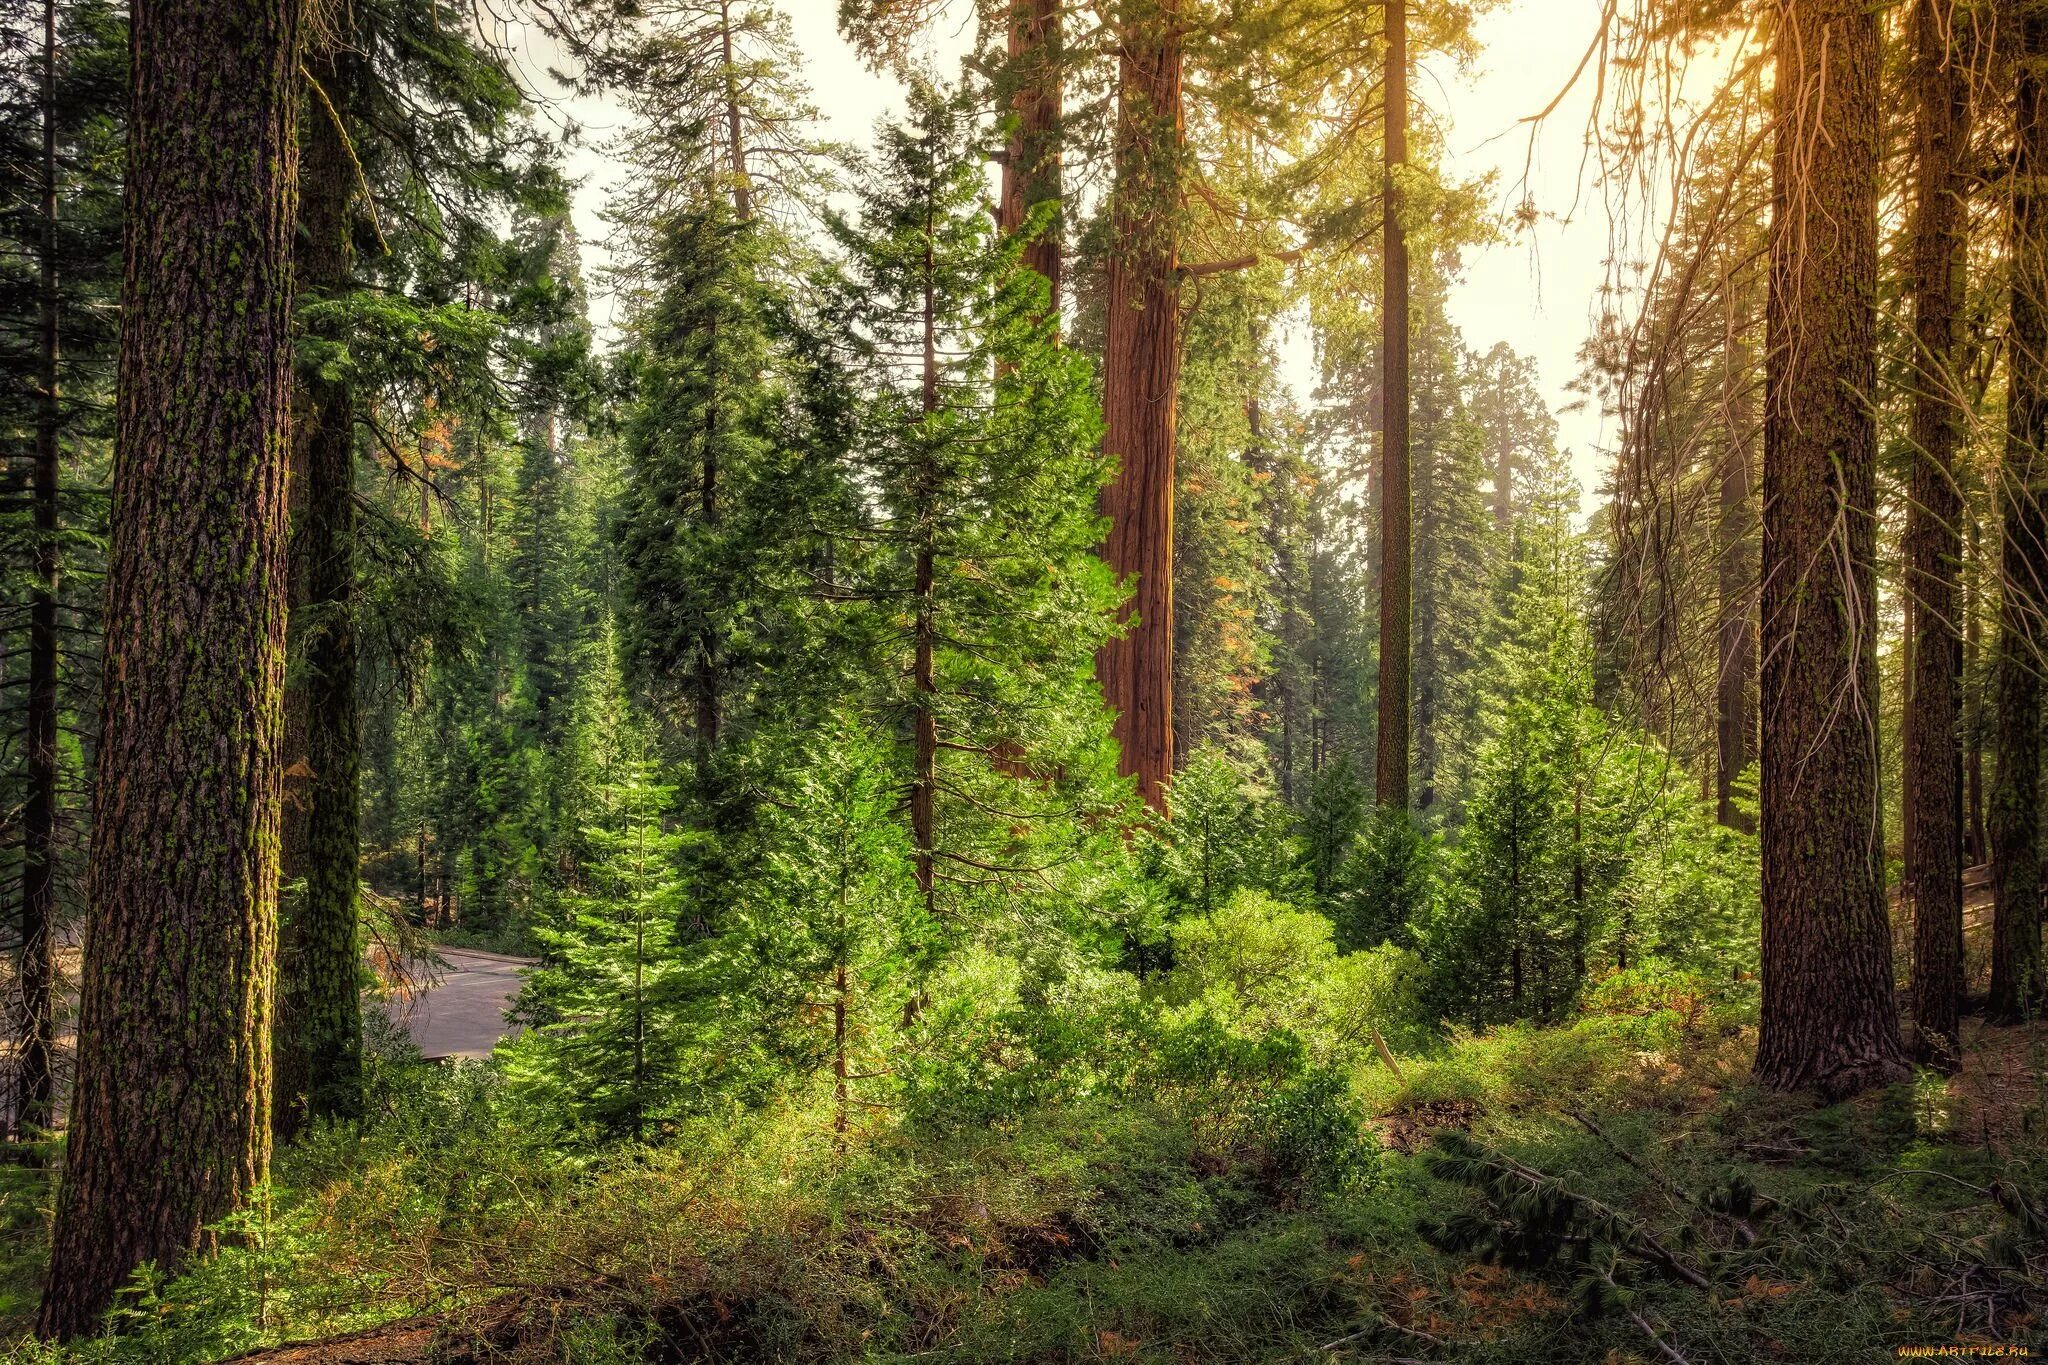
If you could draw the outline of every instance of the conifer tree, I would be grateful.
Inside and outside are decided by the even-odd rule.
[[[79,842],[65,833],[84,824],[77,738],[93,704],[97,617],[89,611],[105,520],[101,464],[120,275],[120,167],[127,44],[125,20],[101,0],[18,0],[0,10],[0,163],[9,168],[9,189],[0,196],[0,428],[7,440],[5,549],[25,581],[25,638],[6,647],[28,658],[23,730],[3,771],[12,817],[5,830],[8,852],[19,836],[20,872],[5,883],[18,896],[15,992],[7,1003],[7,1024],[16,1042],[11,1111],[16,1140],[31,1142],[55,1126],[56,944],[61,924],[74,909]]]
[[[2013,5],[2014,145],[2008,204],[2011,243],[2010,334],[2005,443],[1998,478],[2000,528],[1999,627],[1995,672],[1999,759],[1992,794],[1990,831],[1996,897],[1989,1018],[2011,1024],[2035,1015],[2048,989],[2042,963],[2041,815],[2042,661],[2048,654],[2048,594],[2043,585],[2048,575],[2048,395],[2048,201],[2039,180],[2048,169],[2048,4],[2020,0]]]
[[[117,459],[87,941],[71,1131],[39,1330],[58,1339],[89,1332],[136,1265],[176,1263],[267,1174],[285,606],[285,513],[295,147],[302,14],[297,3],[145,3],[135,5]]]
[[[1878,22],[1874,12],[1849,0],[1791,0],[1779,18],[1764,471],[1763,656],[1763,1012],[1755,1072],[1763,1085],[1838,1097],[1903,1078],[1906,1068],[1898,1029],[1884,897],[1878,773],[1875,566],[1874,311],[1880,103]]]
[[[1114,590],[1093,549],[1100,531],[1093,500],[1106,472],[1093,447],[1097,428],[1085,361],[1055,343],[1043,277],[1017,266],[1028,235],[994,239],[984,210],[980,172],[959,101],[925,87],[915,92],[910,124],[885,130],[859,220],[835,228],[850,259],[849,288],[836,305],[855,340],[856,371],[867,381],[853,455],[879,497],[878,516],[864,530],[882,550],[865,571],[861,593],[892,608],[883,665],[909,738],[904,785],[920,889],[929,908],[986,898],[1004,902],[1099,841],[1087,818],[1108,804],[1105,719],[1088,671],[1093,652],[1109,633]]]
[[[661,784],[645,728],[628,713],[615,636],[608,620],[586,651],[562,751],[578,768],[563,782],[583,823],[574,840],[578,865],[554,922],[534,931],[548,959],[528,980],[522,1009],[542,1021],[536,1037],[516,1051],[512,1074],[584,1124],[613,1137],[642,1141],[685,1104],[683,1052],[693,1037],[674,1026],[676,988],[685,967],[678,954],[678,933],[688,914],[677,858],[690,835],[672,828],[673,789]]]

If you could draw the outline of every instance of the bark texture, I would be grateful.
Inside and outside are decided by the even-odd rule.
[[[1038,205],[1063,198],[1062,113],[1064,90],[1063,20],[1059,0],[1015,0],[1010,9],[1005,76],[1014,128],[1007,145],[1002,167],[998,219],[999,230],[1007,234],[1019,229]],[[1024,250],[1022,262],[1045,278],[1050,286],[1052,317],[1059,318],[1063,267],[1061,231],[1057,219]]]
[[[2043,505],[2048,466],[2041,453],[2048,431],[2048,198],[2038,181],[2048,168],[2048,17],[2044,0],[2013,0],[2009,27],[2017,76],[2010,192],[2010,311],[2006,438],[2001,478],[2001,610],[1993,673],[1997,698],[1997,762],[1991,791],[1990,834],[1996,904],[1988,1017],[1998,1023],[2018,1023],[2039,1009],[2043,994],[2040,794],[2044,607],[2048,607],[2048,508]]]
[[[1939,0],[1917,0],[1913,15],[1916,100],[1916,177],[1910,288],[1914,313],[1916,370],[1910,434],[1914,453],[1905,539],[1906,587],[1913,625],[1903,756],[1906,807],[1914,814],[1907,858],[1915,918],[1913,983],[1916,1057],[1946,1072],[1959,1066],[1959,1016],[1964,989],[1962,908],[1963,772],[1961,740],[1962,654],[1960,599],[1962,502],[1955,467],[1963,426],[1955,361],[1965,280],[1968,181],[1969,91],[1965,57],[1951,41],[1950,6]]]
[[[1383,217],[1383,268],[1385,273],[1382,347],[1381,510],[1376,778],[1376,798],[1380,806],[1406,810],[1409,803],[1409,765],[1412,601],[1412,524],[1409,434],[1409,261],[1397,178],[1407,159],[1406,0],[1388,0],[1386,7],[1385,179]]]
[[[1765,430],[1762,590],[1762,777],[1763,1001],[1755,1074],[1763,1085],[1837,1098],[1907,1075],[1894,1002],[1878,788],[1875,550],[1875,427],[1869,403],[1874,389],[1881,77],[1878,20],[1864,0],[1782,0],[1779,6]]]
[[[349,384],[301,371],[296,396],[289,561],[292,653],[285,703],[282,880],[301,888],[283,901],[280,930],[278,1017],[275,1038],[274,1130],[281,1139],[295,1135],[309,1119],[347,1119],[360,1114],[362,1101],[362,1022],[358,976],[359,787],[361,728],[356,689],[357,655],[351,608],[355,575],[355,396]],[[332,296],[351,284],[356,173],[339,117],[348,117],[361,77],[359,59],[337,47],[312,56],[307,69],[319,88],[302,114],[299,237],[295,277],[301,293]]]
[[[174,1267],[266,1172],[269,1147],[270,1033],[278,862],[279,746],[285,643],[285,512],[300,6],[293,0],[137,0],[132,13],[133,82],[126,190],[126,246],[101,723],[88,886],[90,908],[70,1142],[39,1329],[58,1338],[87,1332],[140,1261]]]
[[[1120,577],[1135,580],[1135,595],[1122,614],[1128,631],[1102,648],[1097,669],[1106,700],[1116,714],[1113,732],[1121,747],[1121,772],[1136,777],[1141,797],[1162,810],[1173,761],[1173,556],[1177,395],[1182,350],[1178,276],[1179,198],[1183,141],[1181,0],[1135,0],[1123,16],[1103,382],[1104,452],[1119,468],[1100,499],[1110,527],[1103,558]]]

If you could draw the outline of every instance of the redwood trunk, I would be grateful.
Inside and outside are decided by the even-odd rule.
[[[997,227],[1006,234],[1020,229],[1037,205],[1062,198],[1063,22],[1058,0],[1013,0],[1009,19],[1006,77],[1010,84],[1010,111],[1016,123],[1003,160]],[[1049,282],[1051,315],[1056,322],[1060,313],[1063,261],[1061,233],[1057,218],[1023,251],[1023,263]]]
[[[1121,48],[1112,248],[1107,271],[1107,316],[1103,384],[1105,454],[1119,466],[1100,503],[1111,525],[1103,557],[1119,578],[1135,579],[1135,595],[1122,614],[1128,630],[1101,650],[1097,669],[1121,749],[1120,771],[1136,778],[1140,795],[1156,809],[1163,809],[1172,764],[1173,554],[1177,396],[1181,356],[1177,261],[1182,120],[1181,0],[1140,0],[1126,17]]]
[[[1911,283],[1918,373],[1911,416],[1913,461],[1905,538],[1906,586],[1914,627],[1904,729],[1905,804],[1913,816],[1907,856],[1915,917],[1914,966],[1915,1052],[1919,1059],[1947,1072],[1959,1066],[1959,1012],[1963,995],[1961,669],[1960,592],[1962,503],[1955,464],[1962,434],[1955,363],[1959,313],[1965,285],[1967,216],[1968,79],[1960,56],[1949,51],[1946,5],[1939,0],[1918,0],[1914,13],[1917,99],[1917,178]]]
[[[1996,904],[1988,1017],[1999,1023],[2019,1022],[2036,1011],[2042,999],[2040,809],[2043,612],[2048,605],[2048,512],[2044,512],[2042,445],[2048,434],[2048,202],[2035,179],[2048,171],[2048,106],[2041,63],[2048,59],[2048,14],[2039,3],[2016,4],[2015,148],[2011,190],[2010,329],[2006,443],[2000,490],[2002,512],[2000,629],[1994,666],[1997,701],[1997,763],[1991,796],[1990,831]]]
[[[133,80],[126,192],[126,241],[102,702],[88,884],[90,909],[67,1168],[59,1196],[40,1331],[63,1338],[89,1331],[141,1261],[172,1270],[267,1172],[278,833],[280,708],[285,657],[285,511],[300,6],[292,0],[137,0],[132,13]]]
[[[1762,775],[1763,1001],[1755,1075],[1766,1086],[1838,1098],[1907,1075],[1894,1001],[1878,790],[1874,426],[1876,250],[1881,88],[1878,21],[1864,0],[1786,0],[1779,10],[1765,432],[1762,633]]]
[[[1412,596],[1412,546],[1409,431],[1409,260],[1398,189],[1398,175],[1407,158],[1406,0],[1388,0],[1386,11],[1385,176],[1383,192],[1384,293],[1381,470],[1381,554],[1377,720],[1376,795],[1379,806],[1406,810],[1409,802],[1409,757]]]
[[[359,786],[361,730],[356,691],[357,656],[351,616],[355,568],[355,395],[348,383],[301,372],[296,407],[290,560],[293,659],[285,701],[283,882],[303,884],[284,904],[280,927],[278,1015],[275,1037],[274,1129],[280,1139],[295,1135],[308,1119],[356,1117],[362,1104],[362,1022],[358,973]],[[352,211],[358,176],[335,116],[356,105],[357,60],[335,49],[317,55],[308,65],[327,99],[311,99],[302,124],[300,244],[294,277],[301,293],[330,297],[349,289],[353,268]]]

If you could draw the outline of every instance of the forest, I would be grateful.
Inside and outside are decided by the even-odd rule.
[[[2023,1357],[2048,1347],[2048,993],[2043,960],[2048,557],[2048,0],[687,0],[0,0],[0,1358],[23,1365],[846,1361],[1689,1365]],[[1604,242],[1593,296],[1548,300],[1554,343],[1518,349],[1470,281],[1498,252],[1533,261],[1567,224]],[[1477,106],[1475,71],[1545,63],[1500,35],[1534,14],[1573,54],[1526,107]],[[849,138],[854,68],[887,109]]]

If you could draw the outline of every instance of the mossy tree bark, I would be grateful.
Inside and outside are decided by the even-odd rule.
[[[1130,0],[1121,17],[1119,93],[1103,374],[1104,452],[1119,465],[1100,502],[1110,527],[1103,558],[1120,577],[1135,578],[1135,595],[1123,612],[1129,630],[1100,651],[1097,674],[1115,716],[1113,732],[1121,747],[1121,772],[1136,777],[1139,793],[1154,809],[1163,809],[1173,761],[1173,558],[1177,397],[1182,354],[1178,258],[1183,147],[1182,68],[1183,19],[1179,0]]]
[[[273,1131],[280,1139],[294,1136],[309,1119],[356,1117],[362,1108],[362,1071],[358,920],[360,722],[356,685],[357,657],[351,610],[355,571],[355,396],[348,380],[326,378],[307,366],[297,379],[289,552],[291,657],[285,700],[282,882],[298,888],[281,905]],[[354,210],[359,179],[344,126],[362,78],[359,59],[337,40],[308,59],[308,73],[315,86],[302,113],[299,235],[295,277],[300,295],[334,296],[352,283]]]
[[[1997,762],[1991,792],[1990,831],[1995,897],[1992,968],[1988,1017],[1996,1023],[2017,1023],[2033,1015],[2042,1003],[2041,783],[2042,672],[2048,635],[2041,618],[2048,607],[2048,462],[2041,453],[2048,436],[2048,197],[2039,180],[2048,170],[2048,0],[2013,0],[2009,8],[2016,82],[2009,210],[2010,315],[2006,439],[1999,484],[2001,516],[2000,626],[1993,665],[1997,704]]]
[[[1907,1075],[1894,1001],[1878,782],[1875,556],[1875,312],[1881,79],[1878,19],[1864,0],[1782,0],[1779,8],[1765,427],[1762,584],[1762,1022],[1754,1073],[1765,1086],[1837,1098]]]
[[[1919,1059],[1947,1072],[1959,1065],[1959,1016],[1963,992],[1962,857],[1963,830],[1961,569],[1963,505],[1955,465],[1963,428],[1956,363],[1959,315],[1966,282],[1969,92],[1965,55],[1951,39],[1950,6],[1941,0],[1917,0],[1913,17],[1916,100],[1916,177],[1910,288],[1914,312],[1916,371],[1911,417],[1913,457],[1905,544],[1906,590],[1914,624],[1904,739],[1905,806],[1914,813],[1907,859],[1915,908],[1914,969],[1915,1052]]]
[[[126,242],[101,719],[88,880],[90,908],[69,1147],[38,1328],[61,1339],[90,1331],[139,1262],[173,1268],[267,1171],[278,843],[280,707],[284,674],[286,479],[300,7],[296,0],[137,0],[132,9],[132,98],[125,198]]]

